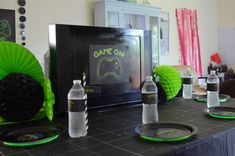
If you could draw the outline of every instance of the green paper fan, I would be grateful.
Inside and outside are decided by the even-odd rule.
[[[41,66],[37,59],[33,54],[32,52],[22,46],[17,44],[13,42],[4,41],[0,41],[0,80],[7,76],[8,74],[13,73],[20,73],[25,74],[31,77],[37,81],[44,89],[44,102],[43,106],[41,110],[35,117],[28,121],[40,119],[46,117],[50,120],[52,120],[53,116],[54,95],[51,89],[50,79],[45,79],[43,71]],[[15,122],[9,122],[0,116],[0,125],[11,124],[17,123]]]
[[[3,41],[1,41],[0,44],[0,80],[4,78],[6,76],[11,73],[20,73],[25,74],[30,76],[40,83],[41,86],[44,86],[44,76],[42,68],[37,59],[29,50],[13,42]]]

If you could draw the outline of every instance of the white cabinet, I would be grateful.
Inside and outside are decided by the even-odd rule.
[[[159,16],[160,12],[160,8],[152,7],[152,6],[133,3],[114,0],[100,0],[102,1],[95,2],[94,5],[94,25],[97,26],[111,27],[122,28],[141,29],[146,30],[151,30],[152,32],[152,58],[153,66],[155,66],[159,64],[159,46],[160,41],[159,36],[160,29],[159,24],[160,26],[160,20]]]

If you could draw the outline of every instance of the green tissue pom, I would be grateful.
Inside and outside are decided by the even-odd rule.
[[[179,72],[173,67],[165,65],[164,65],[156,67],[153,71],[153,74],[160,77],[160,83],[165,91],[167,95],[167,100],[174,98],[178,93],[181,87],[181,78]]]
[[[44,88],[45,97],[43,98],[45,99],[44,106],[47,118],[51,121],[52,120],[54,115],[53,112],[53,106],[55,102],[54,95],[52,91],[51,84],[50,80],[49,79],[45,79]]]

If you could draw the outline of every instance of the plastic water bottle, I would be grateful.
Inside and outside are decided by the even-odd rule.
[[[220,102],[219,101],[219,79],[215,72],[215,70],[212,70],[211,69],[210,74],[207,79],[207,107],[219,106]]]
[[[187,99],[191,99],[193,94],[192,95],[193,89],[193,77],[191,73],[190,68],[188,68],[187,71],[182,78],[183,82],[183,98]]]
[[[69,126],[69,133],[70,137],[75,138],[86,136],[88,127],[87,124],[88,124],[86,108],[85,103],[86,98],[85,94],[84,89],[81,84],[81,80],[74,80],[73,83],[73,85],[68,94],[68,106],[69,122],[68,120]]]
[[[143,102],[142,120],[143,124],[147,124],[151,123],[158,122],[158,90],[155,84],[152,79],[152,76],[147,76],[144,85],[143,83],[142,92],[142,104]]]

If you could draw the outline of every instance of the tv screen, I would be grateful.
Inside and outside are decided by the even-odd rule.
[[[86,76],[86,90],[88,93],[88,108],[92,108],[103,107],[112,105],[131,104],[141,103],[140,87],[146,76],[151,74],[152,65],[151,58],[151,33],[150,31],[116,28],[84,26],[64,25],[56,24],[49,26],[50,58],[50,78],[52,82],[52,86],[56,99],[56,108],[60,111],[67,111],[67,95],[74,79],[83,79],[84,73]]]

